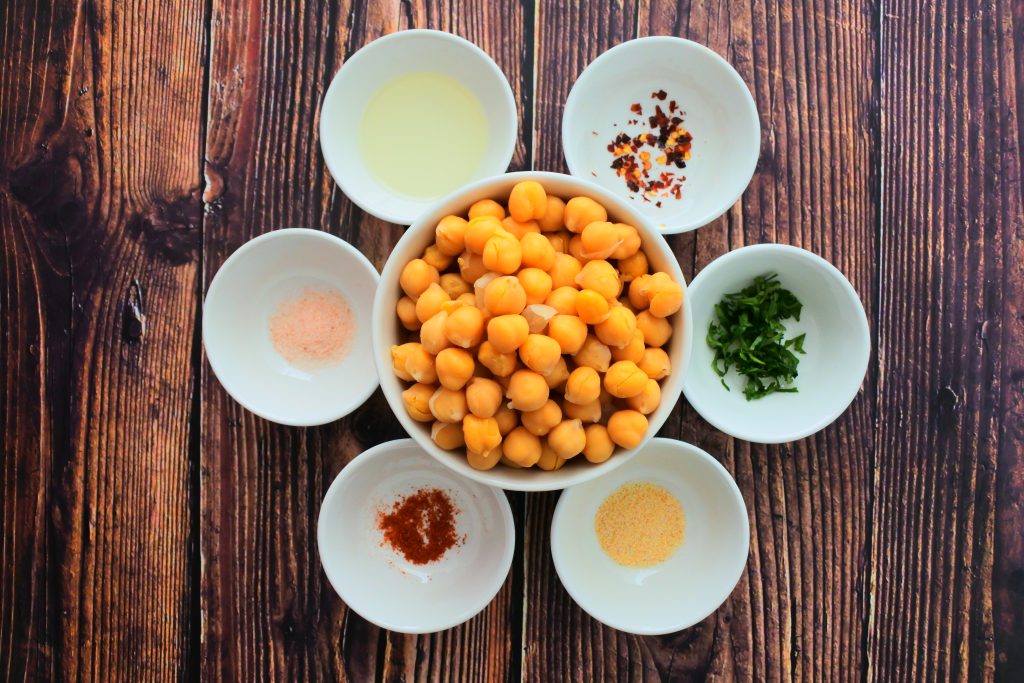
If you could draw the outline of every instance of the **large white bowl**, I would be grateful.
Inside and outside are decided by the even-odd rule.
[[[758,443],[784,443],[804,438],[828,426],[849,406],[863,382],[870,355],[870,332],[864,308],[856,291],[842,273],[826,260],[806,250],[787,245],[763,244],[741,248],[719,257],[697,274],[690,286],[691,306],[697,341],[683,380],[684,392],[692,407],[713,426],[736,438]],[[744,379],[731,369],[725,379],[731,389],[727,391],[710,365],[714,354],[706,342],[708,327],[713,318],[715,305],[727,294],[740,290],[752,283],[754,277],[776,272],[783,287],[790,290],[803,304],[800,321],[786,320],[787,338],[806,332],[805,355],[799,355],[797,393],[777,393],[749,401],[743,396]]]
[[[446,32],[418,29],[396,32],[375,40],[358,51],[345,62],[332,81],[324,98],[319,121],[321,150],[330,173],[344,193],[364,211],[389,222],[409,224],[440,198],[416,198],[403,196],[382,184],[367,170],[360,152],[360,124],[368,102],[381,86],[402,75],[414,72],[432,72],[451,77],[476,96],[481,105],[489,127],[489,145],[472,179],[478,179],[502,173],[506,170],[514,152],[518,128],[517,112],[512,90],[502,71],[488,55],[471,42]]]
[[[679,233],[702,227],[727,211],[736,201],[750,182],[760,152],[760,123],[755,103],[744,81],[726,60],[702,44],[676,37],[658,36],[630,40],[603,53],[582,72],[569,93],[562,120],[563,152],[572,175],[591,179],[634,204],[664,233]],[[691,158],[687,163],[681,199],[661,199],[661,206],[636,199],[610,166],[612,157],[606,147],[619,132],[633,130],[626,125],[632,103],[642,103],[645,118],[649,113],[652,92],[663,90],[685,110],[684,125],[693,136]]]
[[[705,451],[684,442],[661,438],[653,439],[633,460],[610,475],[563,492],[556,507],[551,530],[551,555],[560,580],[574,600],[594,618],[619,630],[646,635],[663,634],[687,628],[706,618],[726,600],[742,575],[749,549],[749,528],[746,507],[741,494],[729,472]],[[668,490],[682,505],[686,523],[683,543],[669,559],[653,568],[633,568],[617,564],[600,547],[593,521],[604,499],[625,484],[633,482],[650,482]]]
[[[406,412],[400,395],[405,386],[393,373],[390,348],[401,341],[402,329],[396,317],[395,306],[402,294],[399,285],[399,274],[407,262],[420,256],[425,248],[434,241],[434,229],[439,220],[449,214],[465,215],[472,202],[491,197],[505,203],[513,186],[520,181],[530,179],[540,182],[549,193],[568,199],[574,196],[589,196],[606,207],[611,218],[636,226],[652,269],[666,272],[684,287],[684,306],[672,319],[674,332],[667,351],[674,371],[661,382],[662,400],[658,409],[648,417],[650,423],[645,442],[658,431],[674,408],[682,388],[682,369],[687,366],[690,353],[692,325],[685,281],[677,260],[663,236],[628,202],[589,182],[561,174],[538,172],[520,172],[486,179],[470,185],[442,200],[413,224],[396,245],[383,269],[373,308],[374,356],[384,395],[407,432],[430,454],[459,473],[486,484],[512,490],[535,491],[562,489],[607,473],[627,461],[637,451],[620,449],[606,462],[597,465],[584,462],[582,456],[573,459],[560,470],[516,469],[500,465],[488,471],[479,471],[469,465],[462,451],[449,452],[436,446],[430,438],[430,425],[414,421]]]

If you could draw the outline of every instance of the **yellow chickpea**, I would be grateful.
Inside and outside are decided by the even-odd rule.
[[[587,425],[585,430],[586,442],[583,451],[584,457],[591,463],[597,464],[604,462],[610,458],[614,451],[615,445],[611,439],[606,428],[602,425],[598,424]]]
[[[535,371],[522,369],[513,373],[510,379],[506,394],[510,401],[512,408],[521,411],[532,411],[541,408],[549,398],[549,388],[543,376]]]
[[[397,376],[408,381],[414,381],[427,384],[432,384],[438,381],[434,357],[426,351],[420,343],[414,342],[409,342],[398,346],[392,346],[393,367]]]
[[[522,266],[531,267],[547,271],[554,266],[556,251],[547,237],[539,233],[528,233],[521,238],[522,256]]]
[[[597,371],[590,367],[582,366],[574,369],[569,375],[563,397],[569,402],[581,405],[597,401],[600,395],[601,387],[601,379]]]
[[[519,241],[514,235],[502,229],[497,231],[486,241],[483,252],[483,261],[490,271],[508,275],[515,273],[521,267],[523,252]]]
[[[445,311],[440,311],[423,324],[420,330],[420,342],[425,350],[432,355],[436,356],[440,351],[452,345],[445,334],[445,325],[449,314]]]
[[[505,211],[501,204],[492,199],[484,199],[476,202],[469,208],[468,215],[471,220],[478,217],[485,216],[496,218],[499,221],[505,217]]]
[[[465,219],[459,216],[450,215],[442,218],[435,229],[435,239],[438,250],[443,254],[450,256],[456,256],[465,250],[465,235],[468,223]]]
[[[503,219],[501,223],[504,229],[515,236],[517,239],[521,240],[528,234],[540,233],[540,227],[537,221],[533,220],[522,222],[517,221],[510,216]]]
[[[621,289],[621,284],[616,269],[606,260],[592,260],[585,264],[576,278],[577,283],[581,289],[588,289],[599,293],[606,299],[610,300],[617,297]]]
[[[564,211],[564,221],[567,228],[574,233],[579,233],[589,224],[596,221],[606,221],[608,216],[604,207],[594,200],[588,197],[573,197],[566,205]]]
[[[585,226],[580,235],[582,250],[589,259],[605,259],[610,257],[620,245],[621,238],[618,229],[612,223],[605,221],[595,221]]]
[[[570,238],[568,248],[568,253],[584,265],[594,257],[589,255],[585,251],[582,240],[581,235],[575,235]]]
[[[431,283],[425,291],[424,290],[416,301],[415,308],[417,317],[421,323],[425,322],[431,318],[440,311],[445,302],[450,301],[450,297],[438,283]]]
[[[472,291],[468,283],[465,282],[459,274],[451,273],[445,273],[440,276],[440,285],[448,294],[451,299],[454,300],[461,295]]]
[[[439,271],[444,271],[450,266],[453,257],[445,254],[440,251],[438,247],[434,244],[427,247],[422,258],[429,265],[435,268]]]
[[[569,286],[564,286],[552,290],[552,291],[544,301],[545,305],[551,306],[560,314],[576,316],[576,301],[579,291],[573,287]]]
[[[465,441],[461,424],[436,421],[432,424],[431,437],[435,444],[446,450],[453,450],[461,448],[465,445]]]
[[[500,464],[504,465],[513,469],[523,469],[523,467],[504,456],[504,453],[500,460]]]
[[[507,353],[498,352],[490,341],[485,341],[480,346],[478,353],[478,358],[481,364],[493,373],[496,377],[508,377],[517,369],[518,363],[518,357],[515,351]]]
[[[550,389],[559,390],[567,380],[569,376],[568,366],[564,357],[559,356],[555,365],[549,372],[544,375],[546,381]]]
[[[454,390],[461,390],[467,382],[473,375],[475,367],[473,356],[467,351],[461,348],[450,347],[441,351],[436,358],[436,378],[444,387]]]
[[[553,233],[547,233],[546,236],[553,249],[558,253],[568,253],[569,244],[571,241],[571,233],[564,231],[563,232]]]
[[[558,343],[563,354],[573,355],[578,352],[587,338],[588,330],[587,325],[578,316],[559,313],[550,319],[548,325],[548,335]]]
[[[648,311],[643,311],[637,315],[637,329],[643,333],[645,342],[648,346],[660,347],[667,343],[672,334],[672,325],[664,318],[656,317]]]
[[[576,301],[576,308],[578,316],[583,322],[587,324],[596,325],[602,322],[608,317],[610,306],[608,300],[602,295],[592,290],[585,289],[578,293]]]
[[[613,396],[620,398],[626,398],[637,395],[642,392],[649,378],[633,361],[618,361],[609,367],[604,377],[604,388]]]
[[[561,350],[559,344],[553,339],[543,334],[529,334],[519,350],[520,357],[526,366],[544,376],[554,369],[561,356]]]
[[[574,361],[577,366],[583,366],[592,368],[599,372],[606,372],[609,367],[611,359],[611,353],[609,347],[604,344],[593,335],[588,335],[580,349],[573,357]]]
[[[623,306],[615,306],[609,311],[605,320],[595,326],[595,333],[602,342],[613,348],[622,348],[630,344],[636,331],[636,317],[631,310]]]
[[[465,292],[467,293],[460,294],[454,303],[458,305],[469,306],[476,306],[476,298],[474,292]]]
[[[537,464],[538,468],[545,471],[554,471],[560,469],[566,461],[565,458],[559,457],[545,440],[542,446],[542,452]]]
[[[595,423],[600,422],[602,415],[602,405],[599,399],[591,402],[583,404],[578,404],[567,401],[563,404],[564,415],[569,419],[577,419],[584,423]]]
[[[484,316],[482,311],[474,306],[459,306],[449,313],[444,327],[445,335],[451,343],[462,348],[470,348],[476,346],[482,341],[484,332]]]
[[[470,412],[479,417],[493,417],[500,407],[503,397],[503,388],[494,380],[482,377],[472,377],[466,387],[466,394],[467,406]]]
[[[524,427],[533,434],[539,436],[544,436],[556,425],[560,423],[562,419],[562,410],[555,401],[550,399],[540,408],[533,411],[523,412],[521,415],[521,420]]]
[[[652,347],[646,349],[637,364],[640,369],[650,378],[654,380],[662,379],[670,374],[671,363],[668,355],[662,348]]]
[[[468,449],[477,453],[486,454],[497,447],[501,443],[502,439],[497,422],[494,418],[482,418],[468,413],[462,422],[463,434]]]
[[[621,278],[624,283],[630,283],[639,276],[648,274],[649,270],[649,264],[646,256],[643,252],[638,250],[635,254],[631,256],[618,261],[618,268]]]
[[[493,315],[520,314],[526,305],[526,292],[517,278],[513,276],[501,276],[494,279],[485,286],[484,293],[484,308]]]
[[[564,229],[564,217],[565,203],[561,198],[551,195],[547,195],[544,216],[539,221],[540,227],[543,232],[554,232]]]
[[[630,304],[635,310],[640,311],[646,309],[649,304],[649,300],[647,296],[647,288],[651,276],[647,274],[642,274],[637,276],[630,282],[628,292],[628,300]]]
[[[499,430],[502,436],[506,435],[519,424],[519,413],[503,403],[500,405],[498,410],[494,417],[499,426]]]
[[[440,276],[437,269],[429,265],[422,259],[413,259],[403,267],[399,282],[402,289],[414,302],[431,284],[439,282]]]
[[[403,296],[397,303],[396,308],[396,312],[399,319],[404,328],[410,331],[415,331],[419,329],[421,324],[416,314],[415,302],[407,296]]]
[[[621,223],[615,223],[614,227],[617,233],[617,237],[616,241],[619,243],[611,255],[611,258],[622,260],[631,257],[640,251],[641,243],[641,238],[636,228],[630,225]]]
[[[433,394],[429,403],[430,412],[436,420],[449,423],[461,422],[466,415],[468,410],[466,394],[462,391],[454,391],[441,386]]]
[[[492,469],[502,460],[502,450],[499,442],[499,445],[486,453],[479,453],[471,450],[467,447],[466,454],[468,464],[475,469],[484,471]]]
[[[465,245],[467,250],[473,253],[482,254],[487,241],[493,234],[500,230],[504,230],[499,219],[488,215],[484,215],[471,219],[468,224],[465,234]]]
[[[552,286],[556,289],[564,286],[577,287],[576,279],[583,267],[579,260],[568,254],[556,252],[554,263],[548,272],[552,279]]]
[[[521,467],[532,467],[541,458],[542,446],[540,438],[529,431],[524,427],[520,426],[513,430],[504,438],[502,448],[504,456]]]
[[[640,443],[648,430],[648,419],[641,413],[634,410],[619,410],[610,416],[607,426],[608,435],[614,443],[627,449],[636,448]]]
[[[408,414],[416,421],[425,422],[433,420],[429,406],[430,399],[434,392],[434,387],[427,384],[417,383],[410,386],[402,392],[402,400]]]
[[[517,183],[513,188],[510,194],[508,204],[509,212],[514,219],[521,222],[532,220],[538,220],[544,217],[547,209],[547,195],[542,185],[535,181],[528,180]]]
[[[517,278],[525,291],[527,305],[543,303],[551,292],[552,288],[552,282],[550,277],[544,270],[534,267],[529,267],[521,269],[517,274]]]
[[[648,379],[643,391],[635,396],[625,399],[626,406],[643,414],[648,415],[657,409],[661,400],[660,384],[655,379]]]
[[[488,270],[481,255],[466,251],[457,260],[462,279],[469,284],[473,284],[477,280],[488,272]]]
[[[619,348],[611,347],[612,360],[616,361],[629,360],[638,364],[642,357],[645,349],[643,334],[635,328],[631,339],[626,345]]]
[[[547,436],[548,445],[560,458],[569,459],[582,452],[586,442],[585,432],[579,419],[566,419],[551,429]]]
[[[492,317],[487,324],[487,339],[494,351],[501,354],[516,352],[527,339],[530,333],[527,320],[521,314],[508,314]]]
[[[650,313],[656,317],[663,318],[670,316],[680,309],[683,301],[683,291],[681,285],[672,280],[668,274],[661,272],[652,274],[647,287],[647,295],[650,301],[649,308]]]

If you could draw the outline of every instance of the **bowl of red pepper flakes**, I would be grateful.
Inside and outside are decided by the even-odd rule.
[[[638,210],[648,215],[664,233],[686,232],[708,224],[725,213],[739,198],[751,180],[760,152],[760,123],[755,103],[742,77],[719,54],[695,42],[675,37],[657,36],[625,42],[600,55],[580,75],[569,94],[562,120],[563,149],[571,174],[595,182],[635,203]]]
[[[344,602],[364,619],[384,628],[405,633],[426,633],[440,631],[462,623],[484,609],[502,587],[511,566],[515,533],[510,506],[502,491],[467,479],[444,467],[409,438],[385,443],[365,451],[344,467],[329,488],[321,506],[317,533],[320,558],[326,577]]]

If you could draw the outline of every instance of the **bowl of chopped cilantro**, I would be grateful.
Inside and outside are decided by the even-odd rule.
[[[830,425],[851,403],[862,384],[870,354],[870,332],[861,299],[845,276],[828,261],[806,250],[786,245],[763,244],[741,248],[718,258],[697,274],[688,289],[694,325],[694,342],[690,362],[683,379],[683,390],[692,407],[714,427],[737,438],[760,443],[782,443],[804,438]]]

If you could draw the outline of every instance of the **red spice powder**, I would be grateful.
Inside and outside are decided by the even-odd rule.
[[[455,521],[459,510],[444,491],[434,488],[421,488],[406,496],[400,498],[390,506],[383,506],[377,510],[377,524],[384,537],[381,545],[388,545],[413,564],[420,565],[436,561],[455,545],[461,545],[465,539],[457,534]]]
[[[314,365],[341,360],[347,352],[355,332],[355,320],[349,305],[338,291],[306,288],[293,297],[281,303],[269,320],[270,337],[275,350],[289,362],[298,365]]]

